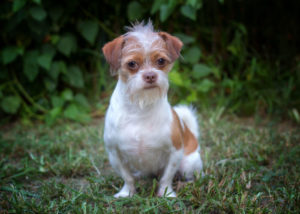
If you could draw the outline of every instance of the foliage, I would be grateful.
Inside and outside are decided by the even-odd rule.
[[[258,118],[257,123],[221,115],[223,110],[204,112],[200,122],[202,129],[202,141],[200,141],[204,164],[205,176],[197,179],[192,183],[175,180],[174,185],[178,195],[177,199],[156,197],[157,179],[143,179],[137,182],[137,195],[131,198],[115,199],[112,195],[122,187],[122,180],[116,176],[109,165],[107,155],[104,151],[104,145],[101,132],[103,121],[99,120],[87,125],[82,125],[74,123],[63,123],[52,128],[43,125],[27,126],[11,126],[0,130],[0,210],[4,213],[299,213],[300,192],[299,179],[300,170],[299,166],[300,136],[299,127],[293,127],[286,123],[282,124],[271,121],[262,121]]]
[[[265,6],[279,13],[283,3],[279,0],[269,5],[257,1],[207,0],[156,0],[152,1],[136,0],[127,2],[121,1],[95,1],[87,3],[82,1],[63,2],[44,0],[15,0],[13,1],[3,1],[0,6],[1,41],[0,66],[0,117],[8,120],[20,117],[26,122],[33,118],[46,121],[51,126],[59,117],[83,122],[88,121],[95,115],[102,115],[115,81],[109,76],[108,67],[100,50],[104,43],[124,32],[123,27],[136,20],[147,20],[149,16],[156,26],[179,37],[185,43],[181,59],[170,74],[172,89],[170,93],[172,102],[181,102],[192,103],[199,107],[208,107],[212,105],[245,115],[250,115],[255,112],[264,113],[287,113],[299,123],[299,96],[300,75],[299,50],[295,47],[299,46],[297,16],[300,3],[291,2],[281,20],[272,20],[276,15],[266,15],[262,20],[252,15],[252,11],[262,14]],[[282,26],[279,31],[277,25]],[[256,24],[251,23],[256,19]]]

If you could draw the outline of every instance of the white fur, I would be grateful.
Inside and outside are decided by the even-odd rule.
[[[120,77],[112,95],[105,119],[104,136],[104,141],[111,165],[115,170],[124,180],[124,186],[114,197],[124,197],[131,196],[135,193],[134,180],[140,176],[152,174],[161,174],[162,176],[159,182],[158,195],[163,196],[166,192],[166,196],[175,197],[176,195],[172,188],[172,180],[176,172],[179,171],[183,174],[188,174],[190,178],[194,170],[199,171],[203,168],[199,152],[184,156],[183,148],[177,149],[174,146],[171,139],[172,125],[174,119],[171,107],[167,100],[168,78],[166,73],[151,67],[146,67],[158,75],[157,82],[158,87],[150,89],[145,89],[142,74],[149,70],[140,70],[126,81],[123,81]],[[143,44],[144,50],[147,56],[147,51],[156,38],[151,36],[153,33],[153,27],[149,25],[143,26],[137,26],[131,29],[131,34],[135,34]],[[183,121],[190,128],[193,134],[197,137],[199,136],[196,116],[191,110],[184,106],[178,106],[175,109],[181,119],[183,128],[184,128]]]

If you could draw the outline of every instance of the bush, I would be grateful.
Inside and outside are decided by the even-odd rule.
[[[183,59],[175,64],[174,70],[170,74],[172,89],[170,96],[173,103],[179,102],[192,103],[200,107],[216,106],[245,115],[250,115],[255,112],[266,113],[289,113],[291,117],[299,121],[299,95],[300,75],[299,50],[295,47],[299,46],[299,28],[297,21],[299,3],[290,1],[288,6],[277,0],[273,4],[257,1],[248,2],[229,0],[207,1],[201,0],[181,1],[177,0],[133,1],[93,1],[88,3],[81,1],[18,0],[5,1],[0,4],[2,32],[1,36],[0,93],[0,116],[8,121],[20,117],[25,121],[32,119],[43,120],[52,125],[59,117],[83,122],[88,121],[95,115],[102,115],[106,106],[115,81],[109,76],[108,67],[100,50],[104,43],[123,33],[123,27],[133,21],[151,18],[156,26],[179,37],[185,44],[182,53]],[[276,14],[263,14],[266,6]],[[275,19],[280,12],[281,20]],[[289,10],[282,10],[285,6]],[[262,20],[260,14],[265,16]],[[254,9],[257,15],[253,14]]]

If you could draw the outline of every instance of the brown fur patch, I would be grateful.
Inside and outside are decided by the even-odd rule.
[[[165,32],[158,32],[159,36],[166,42],[166,47],[170,56],[171,60],[174,61],[180,56],[180,52],[183,45],[183,43],[176,37],[169,34]]]
[[[184,154],[187,155],[188,155],[195,151],[198,147],[198,142],[195,136],[194,135],[186,125],[185,123],[184,126],[184,131],[183,129],[180,122],[179,118],[176,112],[172,109],[173,116],[172,131],[171,137],[173,145],[177,150],[181,148],[183,143],[184,150]]]
[[[184,130],[184,154],[187,155],[188,155],[193,152],[196,151],[196,150],[198,146],[198,142],[195,136],[194,135],[186,125],[185,123],[184,125],[185,129]]]
[[[172,131],[171,136],[172,142],[175,148],[178,150],[181,148],[182,148],[183,142],[183,131],[180,122],[179,118],[176,112],[172,109],[173,117],[172,127]]]
[[[102,49],[104,55],[108,63],[110,64],[111,70],[112,75],[115,75],[117,70],[119,69],[121,65],[121,61],[120,61],[122,54],[121,55],[123,44],[124,46],[124,40],[123,36],[120,36],[110,42],[106,43]]]

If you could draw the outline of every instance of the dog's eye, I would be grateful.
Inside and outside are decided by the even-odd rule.
[[[127,63],[128,67],[131,69],[136,69],[138,65],[137,62],[133,61],[131,61]]]
[[[164,58],[160,58],[157,60],[157,64],[160,66],[161,66],[165,65],[166,61]]]

